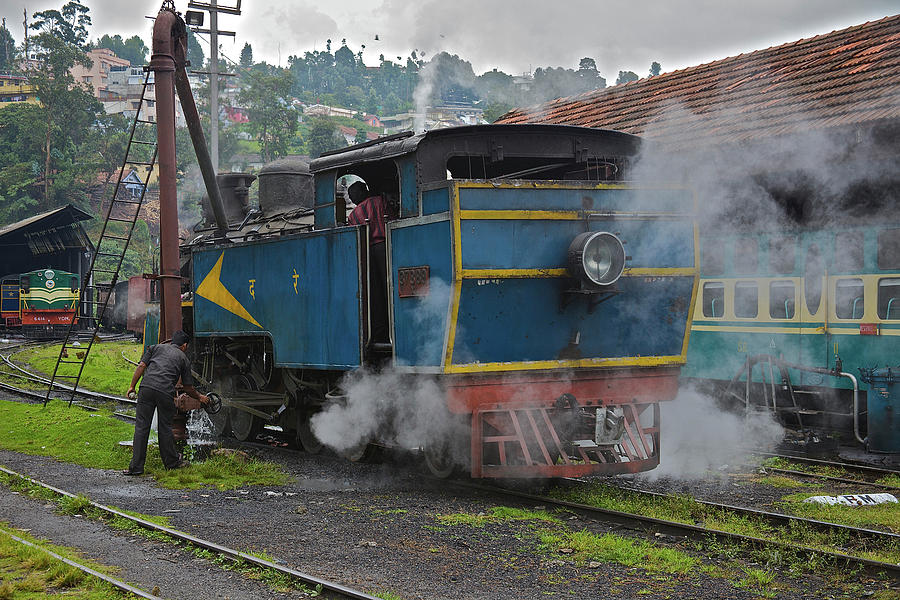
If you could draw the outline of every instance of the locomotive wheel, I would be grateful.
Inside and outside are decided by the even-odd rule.
[[[232,433],[237,440],[242,441],[253,441],[261,430],[263,425],[261,419],[250,413],[242,410],[236,407],[229,407],[228,414],[228,419],[230,423]],[[255,391],[259,389],[252,378],[243,375],[237,378],[235,388],[239,391]]]
[[[316,437],[311,428],[310,420],[306,415],[298,419],[297,440],[305,452],[315,455],[321,452],[323,448],[322,442]]]
[[[231,432],[231,428],[229,416],[230,409],[228,410],[221,410],[213,414],[208,414],[209,419],[213,425],[214,430],[213,434],[214,436],[223,437],[228,436]]]
[[[258,417],[235,407],[230,407],[228,412],[232,433],[237,440],[242,441],[253,441],[262,428],[262,422]]]
[[[377,446],[367,442],[363,442],[355,446],[339,453],[340,455],[351,462],[368,462],[373,459],[377,452]]]
[[[424,447],[424,459],[429,470],[435,477],[443,479],[449,477],[456,471],[457,465],[454,461],[449,443],[445,439],[433,444],[429,444]]]

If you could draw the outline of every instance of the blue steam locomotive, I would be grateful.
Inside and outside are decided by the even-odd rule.
[[[356,461],[371,455],[373,447],[386,444],[421,447],[430,470],[441,477],[459,468],[476,477],[572,476],[644,471],[659,464],[659,402],[674,398],[685,357],[698,281],[698,255],[694,197],[690,190],[625,182],[642,143],[637,137],[617,132],[547,125],[488,125],[394,135],[324,155],[308,165],[284,161],[266,166],[259,174],[259,209],[249,208],[246,179],[233,174],[223,187],[231,226],[225,238],[201,227],[196,238],[182,248],[183,274],[193,282],[184,303],[185,325],[193,328],[196,369],[223,397],[227,409],[216,424],[241,439],[251,438],[267,423],[292,432],[306,451],[318,452],[324,443]],[[377,251],[367,230],[377,224],[348,225],[347,186],[361,180],[386,208],[385,276],[376,267]]]

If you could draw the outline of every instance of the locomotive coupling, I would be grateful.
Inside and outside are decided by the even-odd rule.
[[[620,443],[624,435],[625,431],[624,412],[622,408],[618,407],[608,407],[605,409],[598,407],[595,425],[595,441],[597,445],[614,445]]]

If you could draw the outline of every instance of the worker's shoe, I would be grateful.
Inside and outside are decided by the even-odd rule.
[[[175,465],[166,468],[170,470],[171,470],[189,467],[191,464],[187,461],[183,460],[179,460]]]
[[[123,475],[130,476],[138,476],[143,475],[143,471],[133,471],[130,469],[125,469],[122,473]]]

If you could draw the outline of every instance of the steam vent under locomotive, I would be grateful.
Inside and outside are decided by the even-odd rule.
[[[310,164],[277,162],[261,170],[259,210],[240,199],[251,179],[234,176],[236,192],[225,190],[230,227],[224,237],[209,227],[182,248],[183,272],[192,277],[191,300],[184,303],[185,327],[193,329],[195,368],[222,395],[228,410],[219,413],[217,426],[245,440],[270,423],[294,433],[306,451],[317,452],[325,442],[354,460],[366,457],[375,444],[421,445],[431,471],[444,476],[459,468],[475,477],[573,476],[645,471],[659,464],[659,402],[674,398],[685,357],[698,277],[694,197],[690,190],[625,182],[641,142],[637,137],[617,132],[549,125],[486,125],[391,136],[324,155]],[[386,286],[380,286],[367,226],[349,226],[344,187],[360,179],[383,200],[389,214],[386,230]],[[393,378],[395,391],[361,406],[378,426],[342,444],[323,437],[318,417],[360,407],[350,385],[364,377]],[[387,315],[378,315],[379,289],[386,289]],[[371,339],[381,324],[388,329],[385,339]]]

